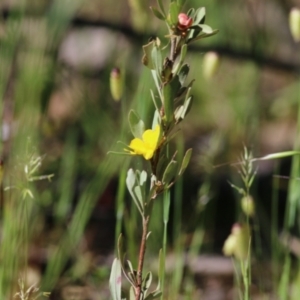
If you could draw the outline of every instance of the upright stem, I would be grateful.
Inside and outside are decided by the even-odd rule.
[[[146,242],[148,231],[149,216],[147,216],[143,218],[143,232],[140,246],[139,257],[137,273],[137,279],[136,296],[135,300],[140,300],[140,298],[142,291],[142,283],[143,275],[142,277],[143,269],[144,259],[146,248]]]

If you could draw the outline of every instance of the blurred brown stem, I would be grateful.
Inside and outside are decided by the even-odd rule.
[[[138,268],[137,271],[137,279],[136,296],[135,300],[140,300],[140,298],[142,291],[143,269],[144,259],[146,248],[146,243],[148,230],[149,216],[147,216],[143,218],[143,232],[142,237],[139,254]]]

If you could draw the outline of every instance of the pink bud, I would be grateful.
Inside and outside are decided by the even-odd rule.
[[[183,30],[185,30],[188,29],[191,25],[192,27],[193,19],[184,13],[180,13],[178,16],[178,29]]]

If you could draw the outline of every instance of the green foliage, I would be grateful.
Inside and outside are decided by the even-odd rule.
[[[109,282],[110,291],[112,296],[113,300],[121,300],[121,265],[119,259],[115,258],[112,265],[110,277]]]
[[[134,137],[142,139],[142,135],[145,130],[145,126],[143,121],[137,113],[133,110],[132,109],[129,113],[129,123],[131,131]]]

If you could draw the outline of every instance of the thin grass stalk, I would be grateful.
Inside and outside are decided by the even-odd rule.
[[[278,242],[278,200],[279,182],[279,178],[275,177],[274,176],[272,183],[272,196],[271,217],[271,235],[272,267],[272,272],[274,288],[277,285],[279,272],[278,274],[278,267],[280,264],[279,258],[279,254],[280,252],[278,247],[280,246]],[[276,162],[274,170],[275,174],[279,174],[279,166]]]
[[[164,267],[160,275],[161,283],[161,287],[162,295],[164,295],[164,287],[166,271],[165,266],[166,261],[167,243],[167,238],[168,240],[167,233],[167,228],[169,220],[170,200],[170,191],[168,190],[166,190],[163,195],[163,240],[162,255],[162,259]],[[161,296],[161,300],[163,300],[163,296]]]
[[[296,214],[299,209],[300,203],[299,199],[300,191],[300,186],[297,180],[290,180],[288,190],[288,198],[285,217],[285,224],[284,229],[287,230],[295,225],[296,219]],[[292,159],[292,164],[290,178],[300,178],[300,155],[294,155]],[[297,121],[296,132],[293,150],[298,151],[300,150],[300,99],[298,102],[298,108]],[[300,90],[300,84],[299,87]]]
[[[174,188],[174,202],[173,214],[174,218],[173,225],[173,234],[175,254],[175,268],[173,273],[172,280],[171,298],[176,299],[179,292],[182,280],[183,274],[184,262],[184,258],[182,253],[183,249],[182,240],[181,230],[182,210],[183,186],[183,180],[181,177],[177,182]],[[177,142],[178,156],[182,159],[184,142],[183,141],[182,134]]]
[[[122,167],[120,172],[118,184],[117,198],[116,203],[116,219],[115,240],[115,248],[117,252],[118,239],[121,233],[122,229],[122,225],[124,214],[125,203],[126,187],[127,165],[126,163],[126,165]]]
[[[66,142],[64,146],[64,151],[61,164],[59,175],[59,186],[60,196],[56,205],[54,209],[55,211],[55,218],[58,223],[65,222],[66,217],[70,214],[72,202],[75,195],[75,190],[74,188],[75,184],[75,180],[77,173],[77,166],[76,162],[77,156],[77,150],[76,143],[77,145],[78,134],[76,129],[72,129],[69,133]]]
[[[175,267],[172,278],[172,288],[171,292],[172,296],[171,298],[176,299],[179,292],[183,276],[184,260],[182,240],[181,229],[181,218],[183,190],[183,181],[181,177],[176,184],[174,190],[174,216],[173,235],[175,246],[174,244],[175,252]]]
[[[291,263],[291,259],[288,253],[287,252],[285,256],[284,263],[282,273],[279,284],[278,289],[279,300],[285,300],[289,299],[289,285],[290,279]]]
[[[131,257],[132,263],[137,264],[138,262],[137,256],[136,253],[138,253],[138,246],[136,232],[137,228],[137,224],[139,224],[140,215],[135,205],[131,205],[130,208],[129,212],[124,216],[124,220],[125,230],[126,240],[128,251],[128,256]]]

